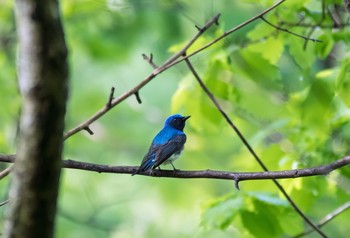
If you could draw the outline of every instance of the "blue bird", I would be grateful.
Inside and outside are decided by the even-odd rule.
[[[171,164],[174,170],[176,170],[172,162],[178,158],[184,148],[184,145],[186,141],[186,136],[182,129],[184,129],[186,120],[190,118],[190,116],[183,116],[178,114],[174,114],[166,119],[163,129],[157,134],[153,140],[148,152],[144,157],[139,168],[133,175],[143,172],[151,170],[158,167],[162,164]]]

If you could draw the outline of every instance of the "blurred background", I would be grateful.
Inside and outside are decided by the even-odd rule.
[[[269,21],[304,36],[322,40],[323,44],[312,42],[276,29],[261,21],[253,22],[191,59],[198,72],[215,96],[270,170],[283,170],[309,167],[325,164],[349,155],[350,133],[350,103],[349,16],[340,1],[324,1],[327,11],[322,11],[322,1],[288,1],[266,16]],[[240,183],[240,191],[236,190],[233,182],[207,179],[180,179],[108,174],[66,169],[62,172],[56,231],[58,237],[170,237],[288,237],[309,229],[289,205],[271,181],[248,181]],[[106,104],[112,85],[117,97],[135,86],[152,72],[151,66],[142,58],[141,54],[153,55],[154,62],[160,65],[198,32],[194,25],[200,26],[220,12],[219,26],[214,26],[200,38],[190,51],[194,50],[273,5],[274,1],[222,1],[78,0],[62,0],[61,6],[67,44],[69,48],[70,92],[66,122],[67,131],[88,118]],[[65,141],[64,159],[110,165],[139,165],[154,136],[162,127],[166,117],[174,113],[190,115],[185,131],[188,137],[184,153],[175,163],[176,168],[183,170],[219,170],[241,172],[262,170],[198,85],[185,64],[180,64],[161,74],[140,90],[141,105],[132,96],[114,108],[91,126],[94,136],[83,131]],[[12,154],[16,152],[16,134],[21,102],[16,79],[16,32],[12,1],[4,0],[0,5],[0,154]],[[313,177],[280,181],[286,190],[305,213],[316,223],[339,206],[350,201],[350,168],[343,168],[325,177]],[[350,231],[348,224],[349,210],[325,226],[324,231],[332,237],[340,237]],[[10,176],[0,181],[0,199],[6,200]],[[1,224],[4,218],[4,207],[1,208]],[[307,237],[318,237],[315,233]]]

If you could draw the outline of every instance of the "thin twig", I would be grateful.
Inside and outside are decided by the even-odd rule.
[[[325,0],[322,0],[321,2],[322,16],[321,18],[323,22],[323,19],[325,19],[326,15],[326,5]]]
[[[142,104],[141,97],[140,99],[139,91],[136,91],[134,94],[138,103],[141,104]]]
[[[321,17],[318,21],[317,23],[307,23],[297,22],[297,23],[280,20],[279,23],[280,24],[292,27],[296,27],[313,28],[323,28],[321,29],[328,28],[332,29],[336,28],[340,29],[349,26],[349,22],[342,22],[340,17],[338,15],[338,21],[334,19],[334,17],[332,13],[329,9],[326,9],[326,4],[325,0],[320,1],[322,14]],[[326,18],[326,12],[328,12],[329,17],[333,20],[333,24],[324,23],[324,22]],[[349,0],[345,0],[344,3],[345,9],[348,3],[349,7]]]
[[[316,28],[316,26],[311,28],[311,29],[308,34],[308,36],[309,38],[316,29],[318,27],[322,24],[325,19],[326,15],[325,14],[326,5],[325,7],[325,0],[322,0],[321,3],[322,12],[322,16],[319,21],[318,21],[316,25],[318,26]],[[303,46],[303,50],[306,50],[308,43],[308,41],[305,41]]]
[[[8,203],[9,201],[10,200],[6,200],[0,203],[0,207]]]
[[[94,135],[94,133],[88,125],[87,125],[82,129],[85,130],[91,135]]]
[[[234,172],[226,171],[204,170],[197,171],[171,170],[153,170],[152,173],[148,172],[141,172],[139,175],[154,177],[185,178],[184,179],[194,178],[201,178],[242,181],[255,180],[287,179],[315,176],[327,175],[333,171],[345,166],[350,165],[350,155],[329,164],[303,169],[299,169],[279,171],[257,172]],[[138,166],[113,166],[82,162],[71,160],[63,160],[62,168],[83,170],[86,171],[92,171],[100,173],[132,174],[138,169]],[[0,162],[14,163],[15,159],[15,155],[0,155]]]
[[[88,119],[65,133],[64,138],[65,140],[77,133],[83,130],[87,130],[90,134],[89,125],[104,115],[115,106],[129,97],[136,94],[137,92],[160,73],[167,69],[165,66],[169,64],[179,58],[202,34],[214,24],[217,24],[218,19],[221,14],[218,14],[207,22],[200,32],[197,32],[195,36],[191,39],[189,41],[184,47],[166,61],[160,68],[156,69],[148,76],[136,86],[115,99],[111,102],[110,107],[104,107],[98,111]]]
[[[167,65],[173,62],[183,55],[196,40],[211,26],[214,24],[218,25],[218,20],[220,16],[220,14],[217,14],[211,19],[202,27],[198,30],[197,34],[178,52],[165,62],[163,65]]]
[[[168,69],[181,62],[186,58],[192,57],[194,55],[204,50],[234,32],[240,29],[263,16],[287,0],[281,0],[272,6],[262,12],[256,16],[233,28],[225,32],[220,36],[202,47],[183,58],[178,60],[179,57],[183,55],[192,44],[208,29],[214,24],[218,25],[218,19],[221,14],[218,14],[208,21],[186,45],[180,50],[166,61],[159,67],[153,70],[153,72],[137,85],[117,98],[113,100],[110,108],[103,108],[98,111],[88,119],[65,133],[64,138],[65,140],[82,130],[86,130],[86,127],[104,115],[115,106],[129,97],[133,95],[159,74]]]
[[[329,12],[328,16],[329,15],[333,22],[333,27],[335,28],[339,28],[339,25],[343,24],[342,23],[342,21],[338,13],[336,6],[334,6],[333,10],[335,11],[331,11],[330,7],[329,9],[328,7],[328,14]]]
[[[12,169],[12,165],[8,167],[7,168],[0,172],[0,180],[5,177],[10,173]]]
[[[347,202],[336,209],[330,213],[325,216],[320,222],[317,226],[320,227],[322,227],[339,215],[344,212],[348,209],[350,208],[350,202]],[[299,238],[307,235],[313,232],[315,230],[309,229],[311,230],[306,231],[295,236],[292,238]]]
[[[152,65],[153,68],[157,68],[157,67],[153,62],[153,53],[152,55],[151,53],[149,58],[146,54],[142,54],[143,59],[147,61],[150,65]]]
[[[267,167],[263,163],[246,140],[245,138],[223,110],[216,100],[212,93],[208,90],[198,75],[189,61],[189,57],[206,48],[210,46],[219,40],[223,38],[229,34],[237,30],[253,21],[254,21],[260,18],[284,1],[280,1],[270,8],[255,17],[254,17],[234,28],[230,30],[198,50],[186,56],[186,52],[183,53],[183,58],[178,60],[167,66],[164,70],[168,67],[170,67],[184,60],[185,60],[189,67],[193,69],[193,71],[191,70],[196,77],[197,81],[199,82],[203,89],[211,99],[217,108],[219,110],[226,120],[238,135],[242,141],[259,164],[265,171],[268,171]],[[278,188],[283,194],[298,214],[316,231],[323,237],[327,237],[319,228],[312,223],[294,202],[286,192],[283,187],[279,184],[277,180],[273,179],[273,181]],[[162,66],[157,68],[152,59],[152,66],[157,70],[161,69]],[[238,183],[240,179],[236,178],[235,183],[236,188],[239,189]],[[143,57],[148,61],[147,58]]]
[[[302,35],[298,34],[294,32],[292,32],[285,28],[282,28],[273,24],[267,20],[262,16],[261,15],[261,19],[266,23],[271,26],[280,31],[284,31],[285,32],[301,38],[305,40],[305,41],[322,42],[321,40],[317,40],[317,39],[306,37]]]
[[[315,27],[311,28],[311,29],[308,34],[308,37],[312,35],[312,34],[316,29],[316,27]],[[303,50],[306,50],[307,46],[309,41],[305,41],[303,46]]]
[[[107,108],[110,108],[113,100],[114,98],[114,93],[115,89],[116,88],[112,87],[110,93],[108,101],[106,105]]]
[[[206,86],[190,62],[188,58],[186,58],[185,61],[187,64],[190,70],[202,88],[211,100],[218,110],[226,120],[227,122],[236,133],[242,142],[253,156],[258,163],[267,173],[268,169],[255,152],[243,135],[228,116],[217,101],[214,96]],[[295,203],[276,179],[271,179],[274,183],[286,198],[292,206],[294,209],[304,220],[306,222],[316,231],[323,237],[327,237],[311,220],[306,217],[306,216]]]
[[[343,3],[345,8],[350,15],[350,0],[344,0]]]
[[[325,225],[339,215],[343,212],[350,208],[350,202],[347,202],[336,209],[330,213],[328,214],[322,219],[321,220],[318,226],[321,227]]]
[[[162,72],[187,59],[191,57],[208,48],[224,38],[240,29],[253,22],[257,20],[277,7],[281,4],[287,0],[281,0],[272,6],[263,11],[259,14],[253,17],[233,28],[232,28],[210,42],[203,46],[193,52],[189,53],[183,52],[182,55],[186,54],[187,55],[173,62],[168,64],[164,64],[153,71],[154,72],[159,73],[157,72]]]
[[[308,28],[318,27],[323,29],[326,28],[332,29],[334,28],[334,24],[318,23],[297,23],[285,21],[281,21],[280,19],[279,24],[291,27]],[[338,24],[338,28],[344,28],[350,26],[350,23],[343,23],[339,25]]]

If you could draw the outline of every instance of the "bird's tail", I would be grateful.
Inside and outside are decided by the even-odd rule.
[[[147,160],[143,162],[140,166],[132,175],[133,176],[140,173],[140,172],[144,172],[152,169],[155,163],[155,160],[149,159],[151,160]]]
[[[132,176],[133,176],[140,173],[141,171],[140,166],[133,174],[132,172]]]

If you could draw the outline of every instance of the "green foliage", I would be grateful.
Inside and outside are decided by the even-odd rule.
[[[290,31],[322,42],[307,41],[284,31],[279,31],[259,19],[192,58],[192,62],[204,82],[270,170],[284,170],[321,165],[349,155],[350,133],[350,70],[349,25],[334,27],[332,16],[322,14],[321,1],[311,0],[287,1],[264,17],[268,22]],[[241,191],[234,191],[234,184],[228,181],[160,179],[137,176],[132,177],[113,174],[103,175],[84,171],[64,170],[57,223],[57,237],[276,237],[294,236],[308,228],[270,181],[246,181],[240,183]],[[227,1],[150,1],[77,0],[61,2],[67,42],[69,46],[71,84],[66,129],[72,128],[105,105],[111,85],[116,87],[116,97],[133,87],[153,70],[142,58],[141,53],[153,53],[155,63],[159,64],[182,47],[197,31],[195,24],[199,26],[217,13],[221,13],[220,24],[204,34],[186,53],[193,52],[231,28],[250,18],[273,4],[273,0]],[[192,116],[185,130],[188,135],[185,152],[176,163],[177,168],[186,170],[211,169],[234,171],[262,171],[200,87],[185,65],[179,65],[158,76],[139,92],[143,102],[140,106],[133,97],[128,99],[92,125],[93,137],[82,131],[65,142],[65,158],[110,165],[138,165],[155,134],[162,125],[163,119],[171,113],[180,113]],[[21,105],[16,83],[16,36],[12,0],[0,3],[0,147],[1,153],[14,153],[17,121]],[[315,223],[349,199],[350,168],[346,167],[323,177],[283,180],[282,184],[297,204]],[[323,228],[330,237],[339,237],[350,232],[348,224],[349,210]],[[343,1],[337,0],[340,21],[347,24],[349,17],[340,7]],[[0,185],[1,196],[5,201],[8,185],[8,180]],[[326,1],[327,9],[334,10],[335,2]]]
[[[349,154],[348,140],[349,134],[350,71],[348,58],[350,47],[344,43],[350,36],[349,30],[345,28],[334,30],[330,29],[331,21],[329,14],[322,18],[321,3],[314,1],[289,1],[276,10],[277,14],[270,14],[265,18],[271,23],[298,34],[323,41],[321,42],[306,41],[299,37],[282,31],[278,32],[272,27],[263,22],[257,23],[246,36],[248,42],[243,49],[226,45],[226,55],[222,49],[212,50],[201,70],[203,79],[214,94],[225,108],[233,120],[244,120],[247,127],[257,128],[253,131],[237,125],[259,153],[268,168],[275,170],[279,170],[314,166],[331,162]],[[243,195],[237,194],[211,200],[203,206],[202,225],[207,228],[227,229],[231,225],[236,228],[242,226],[254,237],[280,237],[284,235],[294,235],[303,231],[303,222],[287,204],[280,205]],[[297,197],[296,202],[307,213],[320,205],[319,198],[325,196],[330,201],[337,198],[337,193],[350,192],[339,182],[342,175],[349,177],[348,168],[333,173],[334,177],[326,179],[320,178],[313,179],[313,185],[303,182],[293,181],[287,187],[292,193],[292,198]],[[191,100],[199,100],[194,95],[202,94],[201,88],[190,80],[187,74],[186,79],[187,85],[191,85],[191,91],[184,94],[184,88],[180,87],[173,98],[174,111],[182,107],[187,111],[194,112],[197,117],[212,123],[207,111],[196,110],[198,106],[204,108],[206,104],[213,105],[209,100],[204,99],[199,103]],[[297,25],[300,11],[305,14],[302,27]],[[243,171],[251,167],[251,163],[237,163]],[[251,190],[261,191],[261,187],[250,185]],[[202,128],[197,124],[206,125],[201,121],[196,121],[195,127]],[[328,213],[325,212],[316,216],[319,220]],[[322,27],[316,30],[311,27],[318,24]],[[333,209],[342,203],[333,202]],[[276,195],[269,195],[277,199],[285,199]],[[296,23],[295,27],[288,27],[292,22]],[[331,187],[333,192],[325,189]],[[330,224],[328,230],[333,231]],[[229,144],[225,150],[230,150]],[[245,156],[253,158],[244,152]],[[293,213],[293,219],[288,218]]]
[[[220,198],[213,199],[208,201],[202,205],[203,212],[202,217],[202,225],[208,229],[212,228],[225,229],[232,223],[236,216],[238,216],[244,205],[242,197],[235,196],[234,194],[230,194]]]
[[[250,192],[252,193],[234,194],[226,195],[222,197],[210,200],[203,205],[202,225],[207,229],[226,229],[236,220],[240,219],[245,228],[255,237],[278,237],[284,234],[291,235],[295,234],[295,232],[301,232],[303,228],[301,218],[296,215],[285,200],[280,199],[271,194]]]
[[[349,80],[350,76],[350,61],[349,59],[345,59],[342,63],[339,70],[338,76],[336,79],[336,92],[344,104],[345,103],[349,108],[350,106],[350,84]]]
[[[16,41],[14,25],[14,18],[11,10],[13,5],[12,1],[5,1],[0,3],[0,93],[0,99],[1,103],[0,110],[0,153],[11,153],[15,152],[14,143],[17,123],[17,119],[19,111],[19,104],[20,102],[17,87],[15,61],[15,52],[14,48]]]

